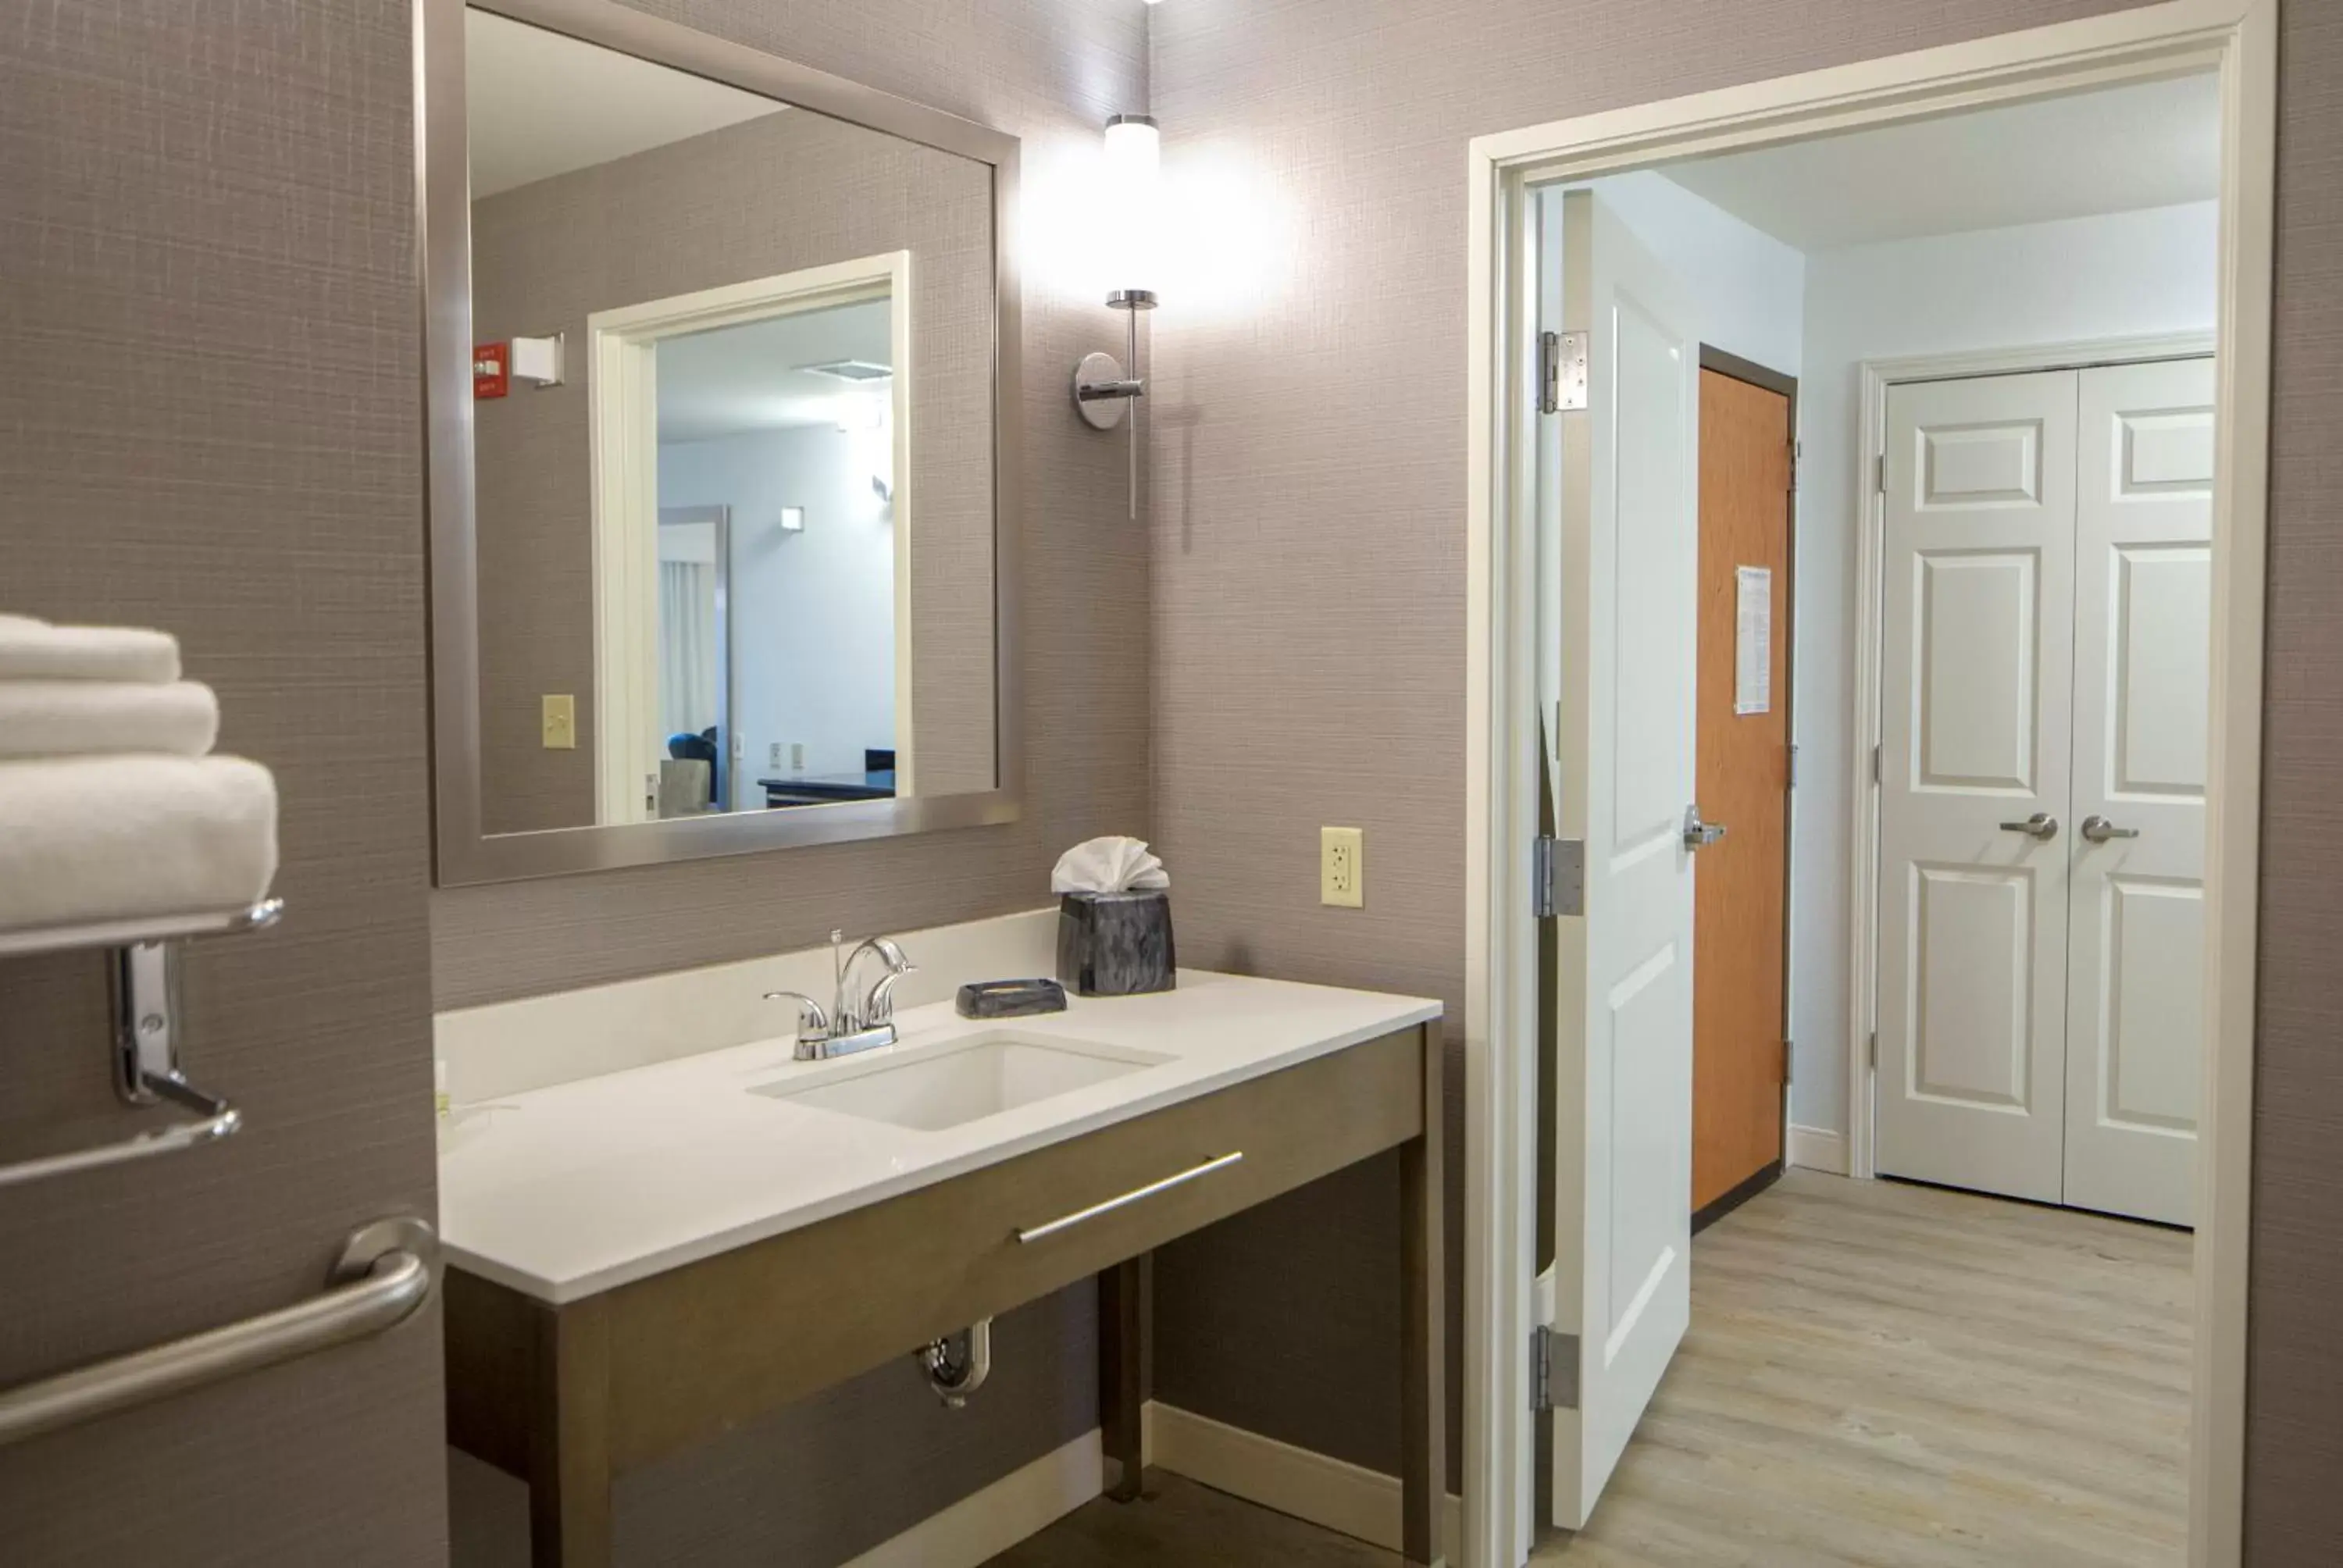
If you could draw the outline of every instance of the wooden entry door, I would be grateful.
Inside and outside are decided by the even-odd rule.
[[[1789,750],[1789,644],[1793,426],[1790,397],[1716,368],[1704,367],[1700,376],[1699,595],[1696,778],[1702,818],[1728,830],[1699,857],[1695,890],[1693,1209],[1697,1215],[1781,1167],[1787,1049],[1785,1021]]]

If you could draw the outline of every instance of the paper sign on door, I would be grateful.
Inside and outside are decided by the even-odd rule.
[[[1736,715],[1762,714],[1770,710],[1771,641],[1771,568],[1743,567],[1736,568],[1736,609],[1735,709]]]

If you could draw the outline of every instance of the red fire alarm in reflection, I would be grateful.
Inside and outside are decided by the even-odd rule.
[[[476,399],[500,398],[508,397],[509,383],[509,347],[506,342],[476,345],[473,358]]]

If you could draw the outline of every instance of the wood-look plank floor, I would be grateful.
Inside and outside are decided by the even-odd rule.
[[[1946,1191],[1795,1171],[1696,1239],[1691,1333],[1585,1532],[1543,1541],[1532,1560],[1542,1568],[2147,1568],[2185,1561],[2189,1282],[2189,1238],[2151,1227]],[[1094,1564],[1282,1563],[1304,1568],[1387,1568],[1393,1556],[1169,1475],[1150,1474],[1151,1502],[1124,1506],[1097,1502],[994,1561],[990,1568],[1089,1568]]]

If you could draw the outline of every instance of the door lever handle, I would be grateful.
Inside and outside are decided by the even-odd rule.
[[[2140,838],[2140,829],[2121,828],[2105,817],[2094,814],[2086,818],[2078,830],[2086,839],[2095,844],[2106,843],[2111,840]]]
[[[1687,808],[1683,829],[1683,842],[1688,849],[1696,850],[1715,843],[1725,837],[1727,829],[1725,825],[1704,822],[1696,803]]]
[[[2056,838],[2059,826],[2056,819],[2046,813],[2036,812],[2024,821],[2005,821],[1999,824],[2002,830],[2026,834],[2040,841],[2046,842]]]

